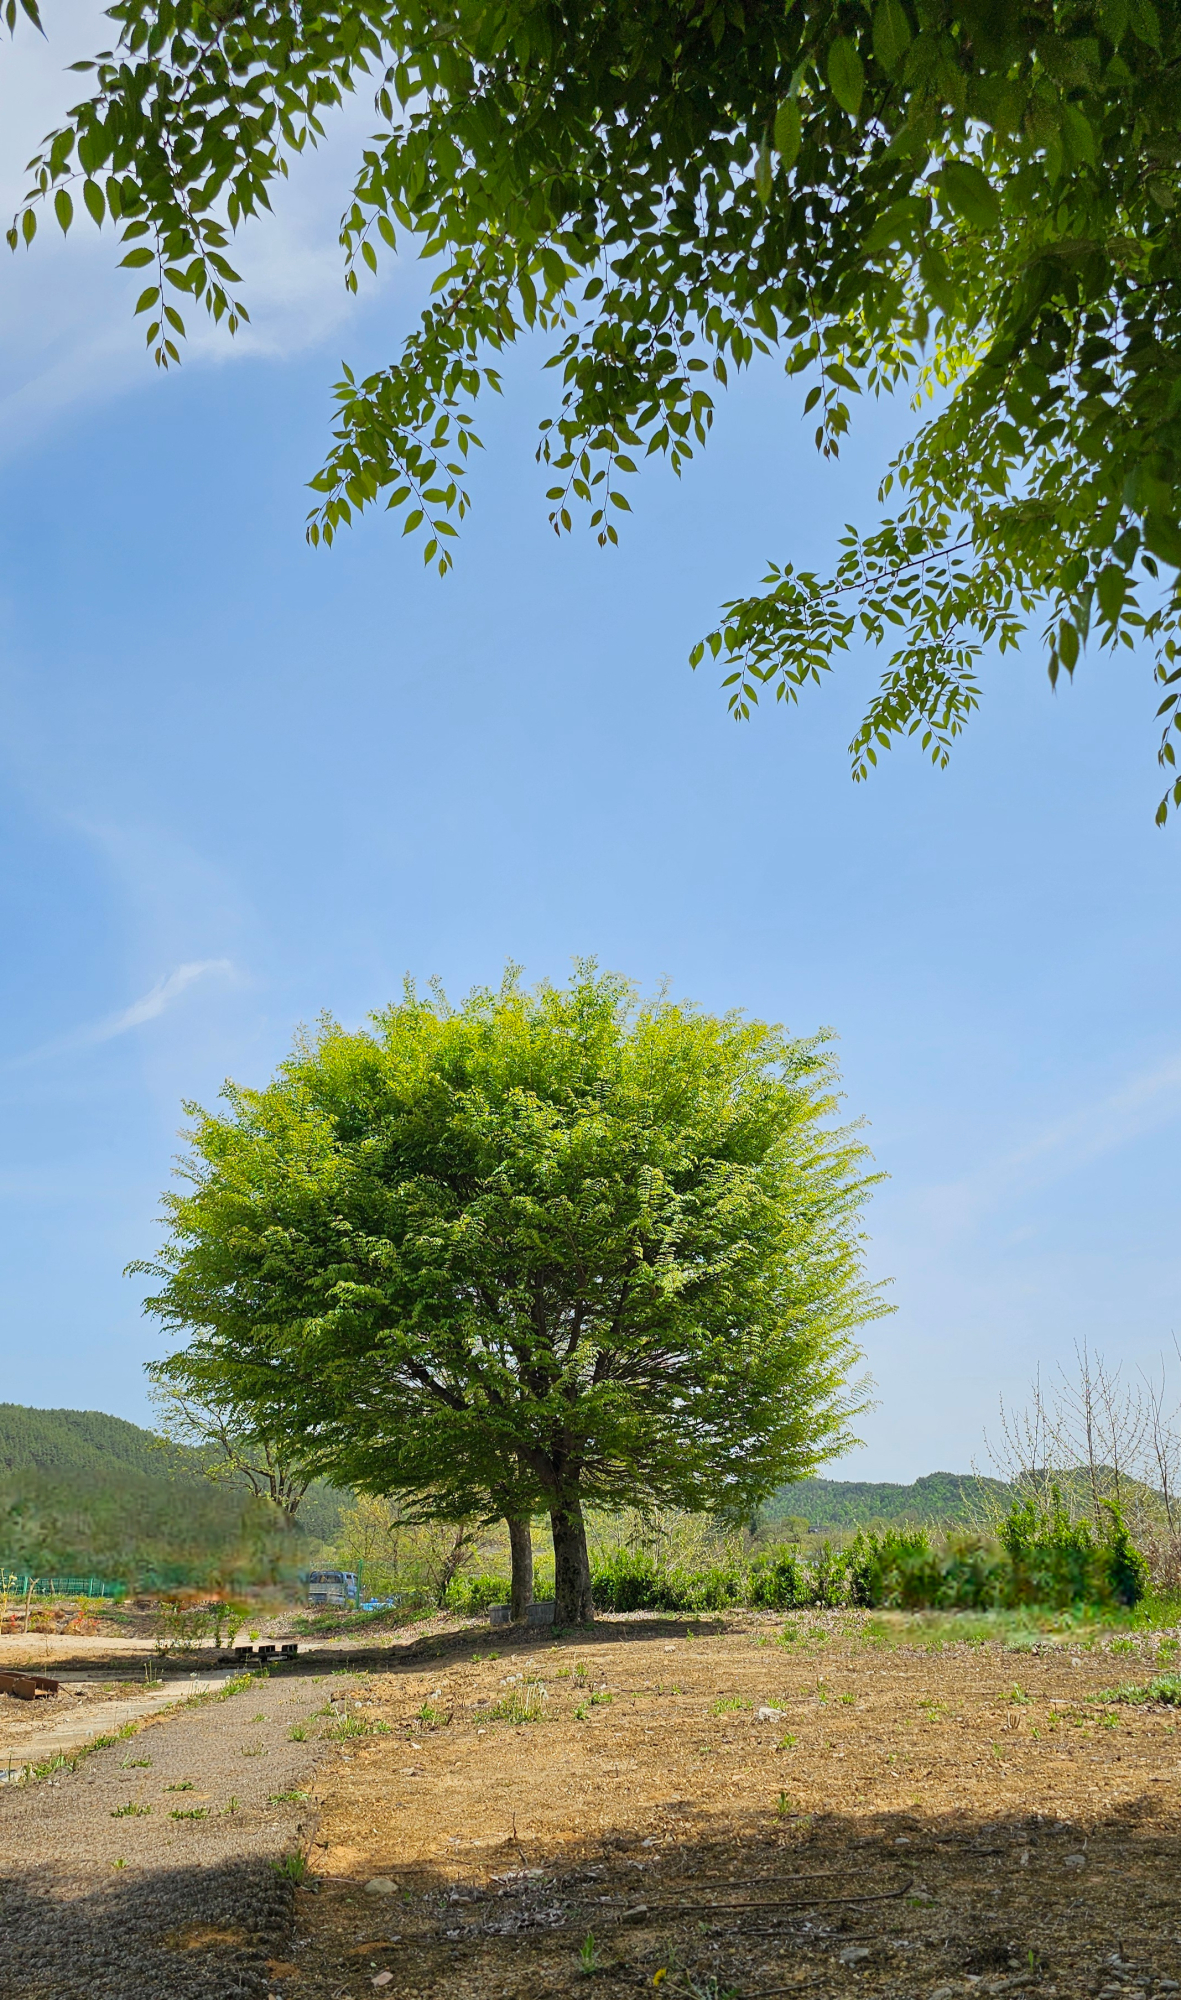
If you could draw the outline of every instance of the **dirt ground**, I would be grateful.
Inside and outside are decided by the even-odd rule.
[[[291,1961],[272,1983],[278,2000],[325,2000],[387,1992],[399,2000],[543,2000],[603,1988],[710,1997],[806,1993],[948,2000],[959,1994],[1172,1996],[1181,1980],[1181,1739],[1175,1710],[1099,1703],[1113,1683],[1146,1681],[1164,1660],[1129,1639],[1104,1646],[899,1645],[907,1625],[840,1614],[747,1615],[722,1621],[602,1620],[587,1638],[464,1634],[361,1680],[350,1703],[357,1733],[329,1747],[315,1783],[319,1820],[309,1854],[319,1887],[299,1890]]]

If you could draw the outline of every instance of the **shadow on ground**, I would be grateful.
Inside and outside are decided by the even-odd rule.
[[[300,1977],[281,1990],[308,2000],[381,1991],[431,2000],[544,2000],[550,1996],[645,1990],[709,2000],[811,1991],[847,1996],[1045,1995],[1170,1996],[1177,1991],[1181,1914],[1176,1895],[1181,1843],[1176,1823],[1160,1824],[1149,1802],[1085,1825],[1033,1815],[998,1821],[895,1813],[872,1819],[817,1815],[768,1826],[765,1812],[712,1828],[707,1810],[670,1802],[657,1833],[612,1836],[554,1858],[510,1846],[478,1876],[409,1868],[379,1897],[359,1883],[325,1883],[317,1895],[300,1890],[298,1929],[311,1935],[298,1957]]]
[[[272,1990],[266,1963],[282,1956],[290,1942],[293,1901],[292,1884],[268,1864],[239,1861],[205,1869],[189,1868],[121,1874],[99,1889],[75,1895],[48,1874],[28,1875],[13,1872],[0,1882],[0,1992],[6,2000],[254,2000]]]

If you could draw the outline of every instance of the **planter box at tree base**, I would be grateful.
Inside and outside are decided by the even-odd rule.
[[[554,1623],[555,1606],[553,1600],[533,1602],[528,1608],[527,1621],[530,1626],[548,1626]],[[489,1608],[489,1622],[492,1627],[503,1627],[510,1625],[510,1607],[506,1605],[496,1605]]]

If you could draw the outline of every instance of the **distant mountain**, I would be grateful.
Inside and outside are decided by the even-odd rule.
[[[90,1574],[140,1587],[166,1587],[235,1578],[258,1580],[301,1557],[283,1536],[277,1542],[272,1521],[254,1502],[245,1481],[213,1482],[204,1474],[204,1457],[198,1450],[160,1449],[150,1432],[122,1419],[93,1411],[45,1410],[0,1403],[0,1566],[46,1574]],[[301,1512],[301,1546],[333,1534],[341,1498],[320,1484],[309,1492]]]
[[[877,1523],[969,1528],[979,1526],[997,1511],[1006,1511],[1011,1491],[1002,1481],[978,1476],[936,1472],[907,1485],[882,1482],[842,1481],[819,1478],[807,1478],[781,1490],[762,1509],[762,1519],[768,1523],[794,1516],[807,1519],[811,1528],[855,1528]]]

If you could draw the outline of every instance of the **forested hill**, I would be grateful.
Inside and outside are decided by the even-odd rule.
[[[781,1490],[762,1512],[768,1522],[793,1516],[806,1518],[811,1528],[852,1528],[873,1523],[912,1523],[927,1526],[977,1527],[998,1508],[1006,1509],[1010,1490],[1000,1481],[971,1474],[935,1472],[908,1485],[808,1478]]]
[[[0,1403],[0,1476],[36,1472],[71,1480],[81,1477],[109,1477],[121,1466],[159,1478],[167,1469],[160,1449],[149,1432],[128,1421],[96,1411],[46,1410]],[[193,1452],[191,1475],[198,1478],[202,1473],[200,1456]],[[185,1453],[176,1454],[182,1464]]]
[[[295,1545],[289,1536],[276,1538],[274,1518],[255,1503],[245,1481],[213,1482],[206,1476],[201,1452],[174,1447],[161,1451],[150,1432],[122,1419],[94,1411],[45,1410],[0,1403],[0,1566],[44,1574],[91,1574],[137,1587],[160,1587],[264,1576],[304,1560],[303,1549],[334,1533],[341,1498],[322,1486],[311,1489],[305,1501]]]

